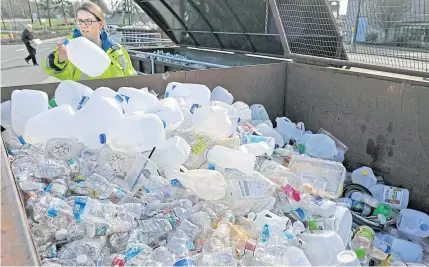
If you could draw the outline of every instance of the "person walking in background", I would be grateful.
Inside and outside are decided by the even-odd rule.
[[[123,46],[112,40],[108,34],[104,29],[105,24],[103,11],[99,6],[91,2],[84,2],[77,10],[77,14],[76,23],[78,27],[74,29],[73,33],[66,38],[70,40],[79,37],[84,37],[91,41],[101,48],[110,58],[111,64],[107,70],[101,75],[97,77],[91,77],[72,64],[68,59],[66,47],[63,43],[58,43],[54,51],[44,58],[42,65],[45,72],[61,80],[82,80],[99,79],[131,76],[137,74],[132,64],[127,51]]]
[[[31,24],[27,24],[25,27],[25,29],[22,34],[22,40],[24,43],[26,47],[29,54],[30,55],[25,58],[25,62],[26,61],[28,65],[30,60],[31,59],[34,65],[40,65],[37,63],[36,56],[36,50],[35,48],[31,46],[30,42],[34,39],[35,39],[34,33],[32,31],[32,26]]]

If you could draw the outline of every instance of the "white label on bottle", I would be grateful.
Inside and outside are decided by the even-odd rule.
[[[386,186],[384,189],[384,197],[383,202],[388,203],[392,205],[396,205],[400,206],[401,205],[402,197],[402,189],[400,188]]]
[[[238,181],[238,184],[240,188],[241,195],[243,198],[262,197],[264,196],[266,191],[266,187],[264,183],[261,181],[249,181],[241,180],[243,181]]]

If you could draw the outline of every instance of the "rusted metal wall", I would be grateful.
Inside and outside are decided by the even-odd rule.
[[[358,73],[350,71],[326,68],[293,63],[288,66],[285,106],[284,113],[294,121],[304,121],[307,129],[317,132],[320,127],[326,129],[348,146],[345,165],[351,170],[362,165],[370,166],[385,178],[386,182],[391,185],[403,187],[410,190],[410,207],[429,212],[429,199],[427,195],[429,190],[429,82],[417,81]]]

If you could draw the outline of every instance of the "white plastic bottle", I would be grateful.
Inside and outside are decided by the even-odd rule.
[[[65,80],[60,83],[57,88],[55,92],[55,100],[58,106],[65,104],[70,105],[75,111],[80,109],[92,95],[94,91],[90,88],[80,83],[70,80]]]
[[[170,138],[163,142],[157,147],[152,156],[151,160],[155,162],[159,169],[162,169],[168,166],[184,164],[188,158],[191,151],[191,147],[182,137],[178,136],[173,136],[175,137]]]
[[[86,146],[90,149],[97,149],[102,147],[103,145],[100,141],[100,134],[106,133],[112,123],[112,121],[119,117],[123,116],[121,105],[115,99],[103,97],[96,97],[92,96],[88,101],[84,107],[75,115],[73,124],[74,130],[74,136],[80,140]]]
[[[285,144],[283,138],[283,136],[271,127],[268,125],[264,123],[260,123],[262,124],[257,125],[256,128],[263,136],[271,137],[275,139],[275,145],[279,147],[283,147]]]
[[[75,113],[73,109],[70,105],[61,105],[59,106],[40,113],[33,117],[29,119],[26,123],[23,137],[24,137],[25,142],[32,144],[40,143],[41,144],[45,144],[49,139],[54,138],[71,138],[73,130],[73,120]]]
[[[167,98],[171,96],[171,93],[177,86],[178,85],[182,83],[175,82],[171,82],[169,83],[168,83],[164,94],[164,98]]]
[[[322,134],[314,134],[310,136],[309,136],[305,144],[306,150],[305,148],[305,153],[313,157],[315,157],[323,159],[330,159],[337,155],[338,153],[334,140],[329,137],[329,136]]]
[[[337,232],[343,241],[345,246],[348,244],[351,233],[352,223],[352,215],[349,209],[346,208],[341,206],[337,206],[336,209],[336,213],[335,211],[334,217],[338,219],[339,223],[339,229]]]
[[[23,90],[13,90],[11,97],[11,117],[13,130],[20,135],[24,133],[25,125],[28,119],[40,113],[48,110],[48,96],[45,92],[36,90],[29,90],[25,89]]]
[[[137,115],[119,116],[117,118],[113,119],[105,132],[100,133],[100,142],[109,144],[112,149],[125,152],[143,152],[159,146],[165,141],[164,123],[159,118],[159,117],[153,114],[135,114]]]
[[[208,151],[207,155],[207,159],[209,163],[209,166],[213,166],[220,167],[225,169],[229,168],[232,169],[236,169],[242,172],[246,175],[252,175],[254,169],[256,158],[254,155],[232,149],[225,147],[215,145],[212,149]]]
[[[250,121],[252,118],[252,111],[251,111],[249,106],[246,103],[239,101],[236,102],[231,105],[238,110],[239,117],[240,121]]]
[[[286,257],[286,262],[287,266],[311,266],[311,264],[308,259],[304,252],[299,248],[294,246],[290,246],[289,248],[288,246],[285,253]]]
[[[376,237],[379,241],[380,240],[385,242],[375,242],[375,246],[379,249],[385,253],[390,253],[390,251],[393,251],[399,255],[403,261],[408,262],[414,262],[418,263],[422,262],[423,254],[423,250],[421,245],[402,239],[393,236],[388,234],[377,234]],[[381,246],[377,246],[377,244],[384,244]]]
[[[208,106],[210,103],[211,91],[207,86],[199,84],[191,84],[186,83],[182,84],[175,84],[174,90],[173,87],[169,96],[172,97],[179,97],[183,98],[187,105],[187,108],[192,112],[197,108]]]
[[[181,109],[176,99],[172,98],[161,99],[156,105],[154,105],[147,111],[158,116],[161,120],[165,122],[165,128],[168,130],[174,130],[180,127],[184,121],[184,117]]]
[[[192,119],[195,134],[205,134],[216,140],[228,137],[232,134],[232,123],[228,116],[228,111],[222,107],[212,106],[208,106],[197,109],[194,113]]]
[[[147,112],[151,109],[158,104],[158,98],[154,94],[150,93],[146,90],[142,89],[138,89],[127,87],[122,87],[118,89],[118,93],[126,99],[123,103],[123,108],[126,115],[131,112],[140,111]]]
[[[352,182],[356,184],[359,184],[369,189],[373,186],[377,184],[377,179],[373,172],[371,168],[364,166],[353,171],[352,174]]]
[[[1,112],[0,110],[1,118],[1,126],[5,128],[9,128],[12,127],[11,114],[11,102],[9,99],[8,101],[2,102],[1,105]]]
[[[283,136],[283,140],[287,145],[290,141],[292,139],[296,141],[300,140],[305,130],[304,127],[301,127],[294,123],[289,119],[286,117],[278,117],[280,118],[276,118],[277,126],[276,130]],[[299,125],[303,125],[302,123]]]
[[[410,209],[404,209],[399,212],[397,222],[397,226],[398,230],[404,233],[414,236],[418,237],[425,238],[429,236],[429,215],[422,212]]]
[[[216,86],[212,91],[211,97],[211,101],[220,101],[230,105],[233,103],[234,98],[232,94],[228,92],[228,90],[220,86]]]
[[[369,190],[375,198],[381,202],[386,204],[390,204],[394,209],[399,209],[401,210],[407,208],[409,200],[409,193],[408,189],[406,189],[379,184],[375,184],[377,185],[372,186]]]
[[[109,68],[111,61],[108,55],[99,47],[94,43],[84,37],[79,37],[70,40],[66,39],[62,42],[66,47],[68,60],[75,66],[79,69],[84,73],[92,77],[97,77],[101,75]]]

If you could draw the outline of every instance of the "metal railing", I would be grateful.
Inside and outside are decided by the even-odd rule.
[[[429,77],[429,0],[279,0],[269,0],[276,23],[281,32],[282,42],[287,57],[301,61],[314,62],[352,67],[358,67],[425,77]]]
[[[159,47],[163,46],[167,44],[172,44],[171,39],[163,39],[161,33],[129,33],[115,32],[117,33],[111,36],[116,41],[120,43],[127,48],[140,48]]]

